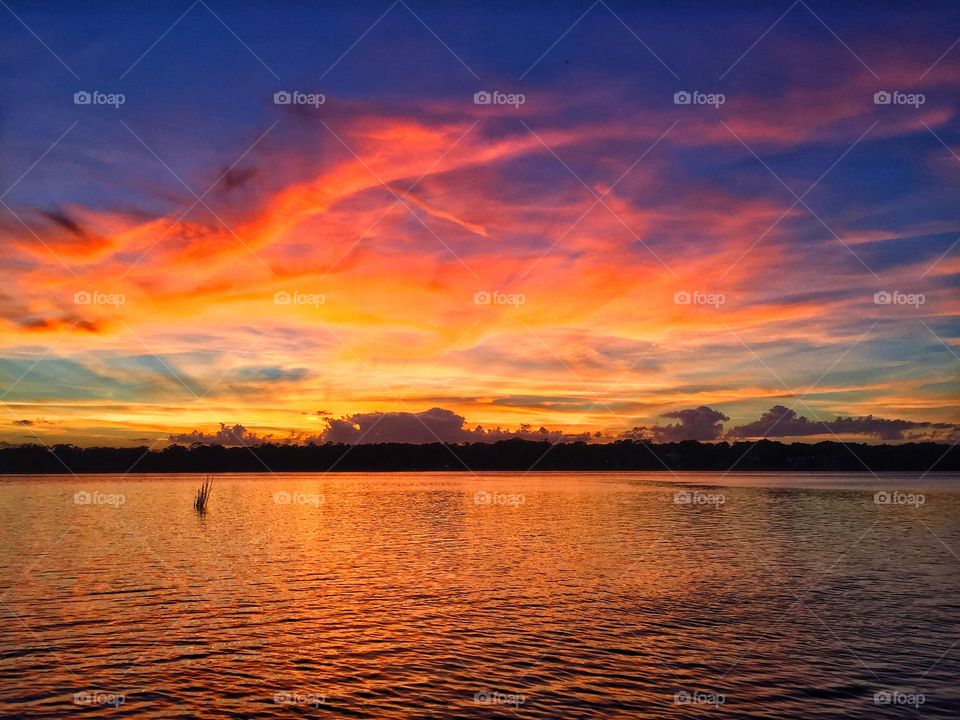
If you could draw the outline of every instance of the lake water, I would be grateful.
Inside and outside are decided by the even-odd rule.
[[[550,718],[789,718],[960,717],[960,480],[957,476],[592,473],[403,474],[216,475],[209,511],[202,518],[191,507],[201,476],[95,476],[0,479],[0,715],[45,718],[70,713],[147,717]]]

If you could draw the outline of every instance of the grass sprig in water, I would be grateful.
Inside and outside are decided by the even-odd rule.
[[[195,510],[201,513],[205,513],[209,499],[210,494],[212,490],[212,479],[208,476],[201,487],[197,492],[195,499],[194,506]]]

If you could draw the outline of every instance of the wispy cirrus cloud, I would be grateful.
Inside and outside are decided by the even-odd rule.
[[[740,433],[761,432],[771,406],[816,386],[808,401],[835,431],[880,440],[946,431],[955,420],[953,357],[960,304],[956,296],[955,133],[960,73],[933,48],[943,23],[917,10],[908,24],[879,7],[869,29],[852,16],[840,30],[881,81],[821,27],[760,42],[723,80],[715,79],[762,33],[735,9],[717,7],[711,16],[728,31],[715,43],[693,42],[662,17],[665,59],[685,58],[681,76],[726,98],[718,108],[674,105],[673,93],[687,88],[632,42],[619,24],[583,24],[527,75],[529,42],[547,31],[521,15],[490,30],[513,37],[480,74],[493,85],[526,94],[521,107],[474,105],[474,82],[456,62],[448,69],[424,48],[388,35],[373,45],[380,63],[353,54],[327,76],[323,109],[271,105],[273,78],[251,79],[234,67],[198,68],[196,77],[173,76],[159,54],[134,72],[152,92],[123,108],[127,131],[110,116],[89,114],[4,200],[16,214],[0,211],[4,290],[0,302],[0,380],[29,417],[57,416],[58,428],[32,428],[55,438],[174,436],[216,438],[219,418],[244,418],[240,439],[376,435],[413,438],[425,423],[444,438],[479,438],[475,427],[548,428],[548,437],[614,436],[636,426],[661,439],[719,439],[723,423]],[[30,118],[68,121],[62,89],[26,62],[0,91],[22,100],[10,105],[4,151],[14,167],[28,168],[52,142]],[[875,103],[876,91],[923,93],[917,106]],[[873,295],[882,291],[924,295],[922,305],[877,304]],[[336,431],[317,418],[301,427],[303,405],[330,408]],[[464,52],[487,58],[489,32],[476,32]],[[780,415],[780,424],[799,433],[815,422]],[[264,47],[292,48],[293,39],[272,37],[264,27]],[[523,297],[523,303],[475,302],[478,295]],[[71,33],[89,20],[66,13]],[[87,46],[93,66],[108,59]],[[428,80],[410,68],[435,67]],[[335,37],[342,17],[323,28]],[[648,61],[655,72],[631,72]]]

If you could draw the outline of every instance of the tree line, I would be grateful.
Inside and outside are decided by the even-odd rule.
[[[221,445],[172,445],[156,451],[145,447],[126,448],[28,445],[0,449],[0,474],[17,474],[225,472],[432,471],[485,471],[500,470],[581,471],[656,470],[745,471],[960,471],[960,451],[956,446],[934,443],[879,445],[828,441],[810,444],[769,441],[705,443],[690,441],[657,444],[635,440],[624,440],[603,444],[577,442],[556,444],[512,438],[494,443],[370,444],[350,445],[334,443],[299,445],[267,444],[242,447],[225,447]]]

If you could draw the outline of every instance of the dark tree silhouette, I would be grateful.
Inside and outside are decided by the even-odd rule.
[[[552,446],[546,442],[512,439],[493,443],[433,444],[329,444],[289,445],[265,444],[249,447],[226,447],[219,445],[170,446],[158,452],[140,448],[82,448],[70,445],[30,445],[0,449],[0,474],[37,474],[157,472],[254,472],[355,471],[580,470],[687,470],[876,471],[960,471],[960,448],[934,443],[912,443],[893,445],[830,442],[787,444],[765,440],[757,442],[703,443],[692,441],[657,444],[627,439],[605,444],[565,443]]]

